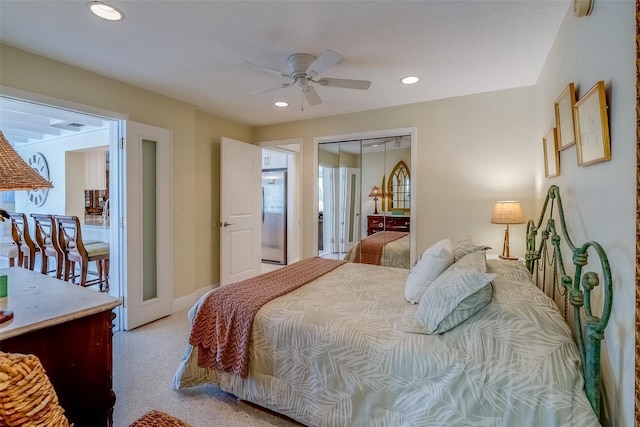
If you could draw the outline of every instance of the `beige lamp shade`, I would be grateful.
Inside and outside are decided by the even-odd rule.
[[[4,134],[0,130],[0,191],[23,190],[34,190],[48,188],[53,188],[52,184],[41,176],[38,172],[28,165],[17,153],[5,138]]]
[[[518,201],[497,201],[495,204],[490,223],[501,224],[520,224],[525,223],[525,220],[522,208]]]
[[[509,224],[520,224],[525,223],[525,220],[522,208],[519,202],[515,201],[497,201],[495,204],[491,219],[491,223],[500,224],[506,224],[506,228],[504,236],[503,251],[499,257],[503,259],[512,260],[518,259],[510,256],[509,229]]]
[[[373,186],[369,195],[369,197],[373,197],[378,198],[376,197],[381,197],[383,194],[379,187],[377,186]]]

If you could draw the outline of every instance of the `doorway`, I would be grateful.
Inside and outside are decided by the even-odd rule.
[[[123,314],[134,306],[137,317],[136,324],[143,324],[156,318],[140,317],[162,298],[164,310],[157,318],[170,314],[171,308],[172,270],[171,255],[156,254],[159,262],[131,262],[131,256],[145,256],[147,251],[126,250],[127,241],[140,241],[127,235],[136,233],[155,238],[154,230],[149,230],[149,224],[155,224],[164,231],[157,241],[162,249],[172,247],[171,241],[160,240],[166,238],[171,239],[171,209],[170,193],[165,190],[171,187],[171,173],[137,175],[147,170],[171,171],[171,136],[169,130],[128,122],[131,145],[125,144],[126,118],[119,114],[81,105],[69,105],[62,101],[3,87],[0,97],[0,111],[3,117],[3,131],[18,153],[24,158],[36,152],[49,159],[50,180],[54,185],[45,201],[38,205],[31,203],[23,192],[1,195],[0,202],[7,210],[26,213],[27,217],[32,213],[77,216],[80,221],[83,240],[96,240],[110,243],[109,294],[122,300],[125,304],[115,308],[115,330],[136,327]],[[138,266],[155,265],[159,274],[147,273],[141,277],[161,276],[167,281],[155,296],[149,294],[144,280],[129,281],[126,276],[136,269],[127,269],[127,265]],[[143,197],[150,198],[153,192],[153,199],[147,201],[149,205],[158,206],[154,219],[146,217],[153,210],[145,209],[146,216],[142,222],[138,220],[142,209],[132,210],[144,203]],[[141,191],[150,180],[164,190],[155,192]],[[136,157],[133,152],[125,153],[125,146],[130,148],[139,145],[142,156]],[[12,235],[6,232],[6,221],[0,237],[5,240]],[[142,158],[133,173],[132,159]],[[125,288],[127,282],[138,284],[139,289]],[[138,295],[144,303],[134,305]],[[144,163],[144,159],[152,159],[150,163]]]
[[[295,186],[295,160],[293,152],[279,148],[262,148],[262,263],[284,266],[288,264],[290,259],[289,248],[289,237],[292,224],[291,217],[293,213],[290,208],[293,204],[293,198]]]
[[[109,242],[111,249],[110,259],[114,259],[120,251],[117,236],[117,227],[112,227],[110,199],[118,196],[117,181],[111,166],[117,167],[117,156],[122,119],[58,107],[54,102],[45,104],[38,101],[35,95],[26,94],[24,98],[0,95],[0,111],[3,117],[3,133],[19,155],[25,160],[37,154],[46,160],[49,174],[48,178],[53,184],[45,200],[35,204],[25,191],[5,192],[2,197],[4,208],[11,211],[24,213],[29,220],[31,235],[34,229],[31,213],[77,216],[80,221],[83,240]],[[121,286],[115,273],[119,267],[118,262],[110,262],[109,294],[122,299]],[[0,236],[1,242],[11,241],[10,222],[4,222]],[[97,275],[96,267],[90,262],[89,275]],[[116,329],[119,325],[120,309],[116,308]],[[41,263],[40,257],[36,257],[37,264]]]
[[[267,141],[259,143],[262,148],[262,169],[286,169],[286,207],[285,211],[286,219],[286,236],[285,240],[286,254],[285,258],[287,265],[301,260],[302,244],[301,238],[302,184],[302,165],[302,139],[296,138],[294,139]],[[286,264],[278,263],[262,262],[262,272],[270,271]]]

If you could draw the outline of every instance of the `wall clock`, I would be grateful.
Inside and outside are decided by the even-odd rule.
[[[50,180],[49,169],[45,157],[40,153],[36,153],[28,158],[27,163],[37,172],[45,179],[48,181]],[[27,190],[27,196],[30,201],[36,206],[42,206],[45,202],[49,191],[48,187],[44,189],[32,190]]]
[[[588,16],[592,13],[593,5],[594,0],[574,0],[574,13],[576,17],[583,17]]]

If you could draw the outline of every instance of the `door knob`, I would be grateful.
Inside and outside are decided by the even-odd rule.
[[[228,227],[229,226],[234,225],[234,223],[230,223],[225,221],[223,224],[224,227]]]

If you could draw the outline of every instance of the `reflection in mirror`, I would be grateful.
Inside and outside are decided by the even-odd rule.
[[[336,143],[325,143],[319,144],[319,185],[318,190],[319,198],[318,202],[319,210],[318,216],[319,226],[319,255],[337,258],[342,258],[349,248],[356,242],[360,240],[360,211],[361,203],[360,199],[361,187],[360,181],[361,159],[361,146],[360,141],[347,141]]]
[[[388,193],[390,200],[390,207],[391,211],[400,210],[404,212],[409,211],[410,207],[410,177],[409,170],[404,161],[400,160],[395,166],[391,173],[389,183],[387,195]]]
[[[404,136],[323,143],[319,144],[318,196],[318,255],[355,262],[378,264],[409,268],[410,252],[410,173],[407,164],[411,161],[410,136]],[[370,197],[375,186],[382,193]],[[390,177],[387,184],[384,177]],[[367,248],[373,248],[373,253]]]

